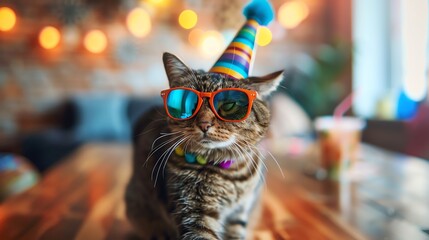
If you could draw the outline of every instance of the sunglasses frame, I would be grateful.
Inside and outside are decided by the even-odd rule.
[[[245,89],[239,88],[225,88],[212,92],[200,92],[194,89],[185,87],[176,87],[161,91],[161,97],[163,98],[165,111],[170,118],[176,120],[181,121],[188,120],[196,116],[200,109],[203,103],[203,98],[209,98],[209,105],[212,111],[216,116],[219,119],[226,122],[240,122],[245,120],[250,115],[254,100],[256,99],[258,95],[256,91],[252,90]],[[231,90],[243,92],[247,95],[249,102],[247,112],[245,116],[241,119],[235,120],[230,120],[222,118],[217,112],[214,107],[214,96],[221,92],[227,91],[231,91]],[[173,117],[168,111],[167,100],[169,93],[174,90],[178,90],[179,89],[184,90],[188,90],[194,92],[198,96],[198,100],[197,107],[194,113],[190,117],[182,119]]]

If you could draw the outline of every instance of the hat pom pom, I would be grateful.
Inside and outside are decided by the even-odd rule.
[[[244,8],[243,13],[247,19],[252,19],[256,20],[259,24],[265,26],[267,25],[273,20],[274,16],[274,11],[272,6],[268,0],[253,0]]]

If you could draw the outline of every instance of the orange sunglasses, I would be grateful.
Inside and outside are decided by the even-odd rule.
[[[161,96],[164,101],[164,105],[167,115],[174,120],[187,120],[193,118],[199,111],[203,102],[203,98],[209,98],[209,104],[212,111],[217,117],[223,121],[230,122],[239,122],[245,120],[250,114],[253,102],[257,96],[257,91],[238,88],[226,88],[218,90],[214,92],[200,92],[191,88],[181,87],[177,87],[161,91]]]

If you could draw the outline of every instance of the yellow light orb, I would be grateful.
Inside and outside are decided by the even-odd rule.
[[[204,34],[204,31],[196,28],[191,30],[188,36],[188,40],[192,46],[198,46],[200,43]]]
[[[208,56],[219,55],[220,53],[224,48],[224,40],[222,34],[216,31],[208,31],[203,34],[200,44],[200,49],[204,55]]]
[[[270,30],[266,27],[262,26],[264,27],[260,27],[258,30],[256,41],[259,46],[265,46],[269,44],[272,40],[272,34]]]
[[[305,2],[296,0],[297,1],[292,1],[284,3],[279,9],[278,14],[278,20],[285,28],[292,29],[296,27],[304,20],[308,17],[309,13],[309,8],[307,4]]]
[[[40,31],[38,39],[41,46],[46,49],[52,49],[56,47],[60,42],[61,36],[59,30],[54,27],[50,26],[46,26],[48,27],[45,27]]]
[[[107,45],[107,38],[105,34],[102,31],[98,30],[93,30],[89,32],[88,32],[84,38],[84,45],[87,50],[92,53],[100,53],[104,51],[106,49]]]
[[[7,7],[0,7],[0,31],[8,31],[12,29],[15,26],[16,22],[16,16],[15,12],[11,9]]]
[[[151,30],[151,19],[148,13],[142,8],[135,8],[128,14],[126,22],[127,22],[127,26],[129,30],[134,36],[139,37],[141,38],[146,36]]]
[[[197,24],[198,18],[197,14],[192,10],[190,10],[188,9],[181,12],[181,13],[178,20],[181,27],[182,27],[185,29],[190,29],[194,27]]]
[[[155,7],[158,7],[163,8],[167,7],[171,4],[170,0],[146,0],[142,1],[145,2]]]

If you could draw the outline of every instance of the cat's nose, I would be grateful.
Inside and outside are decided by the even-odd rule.
[[[202,121],[198,122],[198,125],[199,127],[204,133],[208,131],[211,126],[214,125],[210,122],[206,121]]]

